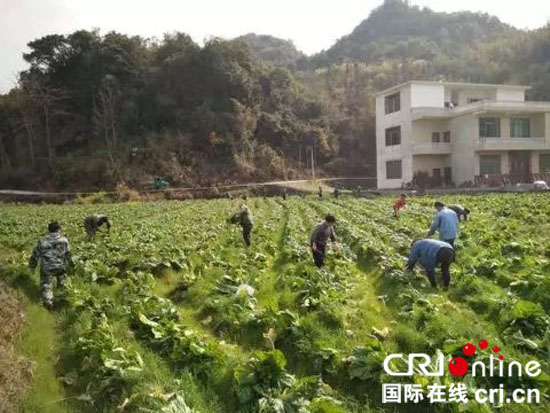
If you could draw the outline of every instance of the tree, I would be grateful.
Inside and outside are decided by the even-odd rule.
[[[118,169],[115,155],[117,148],[117,127],[118,111],[117,86],[115,77],[111,75],[106,75],[104,79],[100,90],[97,97],[96,104],[94,108],[94,122],[97,133],[103,135],[105,141],[105,145],[110,163],[111,169],[114,173]]]
[[[48,164],[51,170],[54,171],[54,161],[55,155],[52,141],[51,130],[52,117],[62,113],[62,102],[66,99],[67,95],[63,89],[57,87],[51,86],[40,72],[31,70],[24,76],[22,76],[20,81],[32,102],[43,112],[45,140],[47,150],[48,160]]]
[[[24,128],[26,134],[29,158],[33,170],[36,165],[35,142],[36,142],[35,125],[37,121],[36,111],[33,105],[31,96],[20,86],[16,89],[14,89],[9,93],[8,98],[13,106],[14,110],[11,115],[14,122],[16,122]]]
[[[32,52],[23,54],[23,58],[31,65],[31,69],[39,72],[43,74],[47,74],[63,64],[68,55],[69,48],[65,36],[56,34],[54,35],[48,35],[36,40],[29,42],[28,45]]]

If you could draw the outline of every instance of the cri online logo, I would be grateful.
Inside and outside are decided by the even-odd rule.
[[[387,356],[384,362],[384,371],[391,376],[413,376],[416,359],[418,361],[417,368],[425,376],[444,376],[444,355],[440,353],[438,359],[435,371],[430,371],[426,368],[431,365],[431,358],[427,354],[421,353],[412,353],[408,355],[408,368],[407,372],[396,372],[391,370],[389,364],[392,359],[404,358],[402,353]],[[495,359],[491,353],[488,374],[486,365],[482,361],[477,361],[472,364],[472,376],[479,375],[483,377],[489,376],[493,378],[495,367],[497,367],[497,375],[501,377],[506,377],[503,361],[503,355],[498,356],[499,361],[497,366],[494,365]],[[463,377],[468,371],[469,365],[466,359],[462,357],[454,357],[448,364],[448,369],[451,374],[457,377]],[[531,377],[537,377],[541,372],[540,363],[536,361],[529,361],[525,366],[525,373]],[[514,376],[514,366],[517,371],[517,375],[521,377],[522,373],[522,366],[518,361],[513,361],[508,364],[508,372],[507,376]],[[462,350],[465,356],[469,357],[474,355],[476,351],[476,347],[473,343],[468,343],[463,346]],[[478,347],[483,350],[488,347],[488,343],[484,338],[478,342]],[[499,346],[494,346],[491,351],[496,354],[500,351]]]

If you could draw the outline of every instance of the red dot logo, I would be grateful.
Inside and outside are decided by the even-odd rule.
[[[504,356],[503,358],[503,355],[499,355],[498,359],[499,358],[501,360],[503,360]]]
[[[492,348],[492,350],[494,353],[498,353],[500,350],[498,346],[496,346]]]
[[[472,356],[474,353],[475,355],[476,348],[474,347],[476,346],[471,343],[468,343],[463,346],[463,353],[467,356]]]
[[[478,344],[480,349],[486,349],[488,347],[488,343],[485,339],[481,339]]]
[[[455,357],[449,362],[448,367],[450,373],[455,376],[458,377],[464,376],[467,373],[468,369],[468,364],[466,360],[464,358],[460,357]]]

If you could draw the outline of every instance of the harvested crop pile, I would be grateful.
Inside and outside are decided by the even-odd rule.
[[[22,301],[21,296],[5,284],[0,281],[0,392],[0,412],[12,412],[17,411],[32,372],[32,366],[30,362],[17,356],[15,349],[24,321],[24,316],[22,310]]]

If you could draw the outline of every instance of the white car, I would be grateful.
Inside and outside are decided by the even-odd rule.
[[[547,184],[544,180],[538,180],[533,183],[533,188],[536,190],[546,190],[550,189]]]

